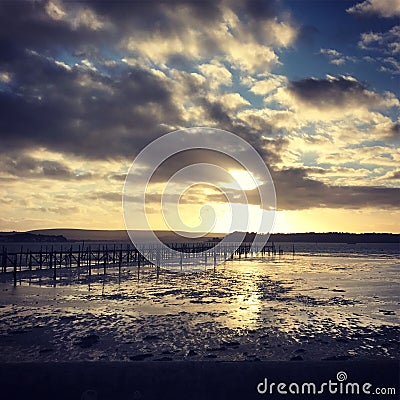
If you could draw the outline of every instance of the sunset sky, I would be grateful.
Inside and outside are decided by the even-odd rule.
[[[124,229],[121,195],[126,173],[139,151],[156,138],[174,130],[197,126],[207,126],[232,131],[250,143],[268,165],[276,187],[277,207],[276,232],[335,231],[360,232],[399,232],[400,211],[400,137],[399,106],[400,2],[396,0],[336,1],[253,1],[249,0],[80,2],[45,1],[0,1],[0,178],[2,190],[0,201],[0,231],[54,228]],[[210,203],[223,214],[223,202],[210,186],[207,190],[193,186],[181,214],[195,225],[199,206]],[[153,220],[154,228],[166,228],[160,219]],[[155,210],[159,206],[155,199],[147,205]]]

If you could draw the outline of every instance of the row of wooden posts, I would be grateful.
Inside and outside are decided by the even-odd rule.
[[[53,280],[57,279],[57,269],[64,267],[87,268],[89,277],[92,273],[92,268],[103,268],[105,275],[107,267],[118,267],[120,272],[123,265],[135,265],[139,270],[142,265],[156,265],[158,274],[160,265],[172,265],[178,263],[181,269],[190,262],[202,262],[206,266],[209,262],[209,257],[213,259],[214,269],[218,261],[227,259],[230,255],[230,259],[247,257],[251,249],[251,243],[243,243],[239,246],[235,244],[228,244],[216,248],[216,243],[179,243],[168,245],[170,249],[177,250],[180,254],[179,260],[171,258],[171,252],[167,251],[159,246],[148,246],[139,250],[135,247],[128,244],[124,247],[116,244],[110,247],[106,245],[94,248],[90,245],[86,246],[83,242],[77,249],[72,246],[64,249],[61,245],[58,250],[53,247],[34,251],[30,249],[24,250],[22,246],[18,252],[8,252],[7,248],[3,245],[1,263],[1,272],[6,273],[12,268],[14,285],[17,285],[17,272],[49,269],[53,271]],[[279,245],[277,249],[273,243],[257,250],[263,255],[282,255],[283,251]],[[229,250],[237,249],[233,252]]]

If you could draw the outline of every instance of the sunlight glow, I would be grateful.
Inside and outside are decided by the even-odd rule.
[[[240,169],[241,170],[235,169],[230,169],[229,172],[233,179],[234,179],[234,183],[226,186],[230,188],[240,189],[245,190],[252,190],[256,188],[261,184],[254,176],[251,171]]]

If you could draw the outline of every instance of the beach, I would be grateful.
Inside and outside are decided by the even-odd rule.
[[[305,252],[272,257],[257,257],[225,262],[216,268],[193,273],[181,273],[162,270],[158,278],[154,266],[141,267],[139,279],[136,266],[124,266],[119,274],[118,268],[109,268],[105,275],[101,268],[93,271],[91,278],[80,269],[65,268],[60,271],[55,288],[50,275],[24,277],[14,288],[8,281],[1,282],[0,347],[0,362],[147,361],[298,361],[399,359],[398,337],[400,332],[398,311],[399,295],[399,261],[396,251],[345,252],[339,248],[339,252]]]

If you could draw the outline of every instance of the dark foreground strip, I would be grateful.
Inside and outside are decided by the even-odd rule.
[[[178,399],[189,400],[238,399],[242,400],[261,399],[372,399],[399,399],[399,378],[400,362],[395,360],[381,361],[367,361],[280,362],[125,362],[24,363],[0,365],[0,399],[7,399],[101,400],[159,400]],[[395,388],[397,394],[388,394],[382,395],[361,393],[357,395],[343,392],[347,383],[358,383],[360,388],[367,382],[369,391],[374,392],[376,388]],[[309,386],[304,386],[305,394],[280,394],[276,388],[282,382],[281,391],[288,391],[288,386],[292,382],[291,390],[296,391],[296,382],[300,391],[304,382],[316,384],[318,391],[323,383],[330,383],[332,390],[337,389],[336,393],[330,393],[328,385],[324,385],[324,392],[320,394],[308,394]],[[339,378],[342,382],[342,394],[340,394]],[[262,393],[265,389],[264,395],[257,392],[257,386]],[[346,373],[338,376],[339,371]]]

